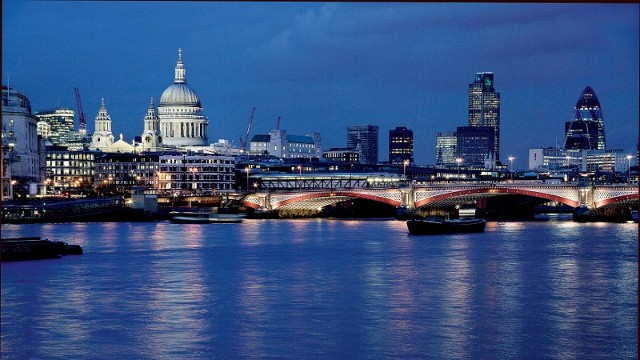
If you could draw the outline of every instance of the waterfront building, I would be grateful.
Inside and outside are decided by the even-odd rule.
[[[158,175],[160,153],[121,153],[116,152],[112,153],[96,153],[95,158],[95,180],[94,184],[97,191],[102,192],[117,191],[122,193],[126,192],[133,186],[144,186],[157,189],[159,188],[159,173]]]
[[[493,143],[488,148],[484,150],[486,156],[493,157],[496,161],[500,161],[500,93],[495,91],[494,84],[494,74],[491,72],[480,72],[475,74],[475,79],[473,83],[469,84],[468,95],[468,126],[473,127],[490,127],[494,133],[492,137]]]
[[[186,77],[186,72],[182,58],[182,49],[178,49],[178,58],[174,75],[174,83],[165,89],[161,96],[158,108],[158,113],[161,137],[163,144],[171,146],[191,146],[206,145],[208,141],[207,130],[208,132],[208,119],[204,116],[202,106],[199,98],[195,91],[187,84]]]
[[[347,148],[331,148],[324,152],[322,156],[326,160],[343,164],[356,164],[360,163],[361,154],[361,150],[359,147],[355,149]]]
[[[493,153],[486,150],[492,148],[494,143],[495,128],[490,126],[463,126],[457,128],[456,134],[457,140],[457,158],[463,159],[465,166],[472,167],[477,167],[494,168],[487,160],[493,159]]]
[[[159,157],[158,180],[158,186],[161,192],[170,192],[174,193],[183,192],[189,192],[195,194],[211,195],[217,193],[234,192],[235,174],[235,158],[231,156],[217,155],[201,153],[195,153],[189,152],[188,154],[170,153],[162,153]]]
[[[90,148],[93,150],[104,150],[114,143],[114,138],[111,126],[112,122],[107,110],[105,103],[104,98],[102,98],[100,108],[96,117],[95,118],[95,129],[93,134],[91,143]]]
[[[253,155],[271,155],[283,159],[305,159],[320,158],[322,155],[322,148],[321,137],[319,133],[315,133],[304,135],[288,135],[285,130],[279,129],[270,131],[268,135],[255,135],[250,142],[250,146],[249,153]]]
[[[36,112],[35,116],[38,120],[39,133],[46,134],[45,126],[42,122],[48,124],[48,133],[45,138],[49,139],[54,145],[66,146],[75,138],[74,129],[74,118],[75,114],[73,110],[65,108],[58,108]]]
[[[347,148],[356,149],[359,144],[362,151],[361,162],[367,164],[378,164],[378,139],[379,127],[376,125],[367,125],[363,126],[347,126]]]
[[[448,166],[456,164],[456,158],[458,158],[457,143],[457,135],[455,131],[447,131],[443,132],[436,132],[436,166]]]
[[[578,100],[574,108],[574,119],[565,123],[565,149],[579,149],[602,150],[606,149],[606,144],[604,128],[604,123],[600,103],[593,89],[588,85],[583,91]]]
[[[175,151],[168,151],[164,152],[124,153],[104,153],[96,155],[95,185],[98,190],[125,192],[134,186],[143,186],[147,188],[155,189],[160,193],[178,194],[187,192],[191,194],[208,195],[218,192],[228,192],[233,191],[235,162],[234,157],[192,152],[182,153]]]
[[[44,169],[41,158],[44,154],[44,144],[37,135],[37,125],[38,119],[32,114],[30,101],[26,95],[12,88],[3,85],[2,90],[2,144],[3,150],[2,173],[2,198],[12,198],[16,189],[24,193],[30,192],[40,184],[43,177]]]
[[[404,127],[397,127],[394,129],[389,131],[389,163],[394,164],[403,164],[406,160],[413,164],[414,160],[413,154],[414,152],[413,139],[413,131]]]
[[[621,149],[609,150],[569,149],[548,147],[550,148],[541,148],[529,149],[529,170],[540,171],[561,171],[600,172],[618,173],[621,174],[628,173],[631,163],[626,154]]]
[[[157,110],[155,106],[152,97],[150,103],[148,107],[146,116],[144,118],[144,130],[141,137],[141,151],[156,151],[161,149],[163,144],[162,140],[162,136],[160,130],[160,119],[157,114]]]
[[[71,193],[79,193],[87,190],[93,186],[95,174],[95,152],[87,150],[73,150],[68,147],[51,144],[46,147],[45,187],[42,195],[67,191]]]

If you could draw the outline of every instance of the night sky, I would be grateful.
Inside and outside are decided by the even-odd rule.
[[[23,1],[2,1],[2,82],[28,95],[34,112],[56,107],[76,108],[74,86],[80,89],[88,130],[92,132],[101,97],[105,99],[116,139],[121,132],[128,141],[141,134],[150,96],[157,105],[161,94],[173,81],[178,48],[182,48],[187,80],[199,95],[209,123],[209,142],[224,138],[237,144],[245,132],[252,107],[257,107],[251,134],[264,134],[275,127],[278,116],[282,116],[281,127],[291,134],[321,132],[324,148],[346,146],[346,126],[371,124],[380,126],[380,160],[387,160],[388,131],[400,125],[414,130],[416,163],[423,165],[435,164],[435,133],[467,125],[467,90],[476,72],[494,72],[496,90],[501,93],[501,151],[503,163],[510,154],[516,157],[513,168],[526,169],[529,147],[563,145],[564,122],[573,118],[573,107],[585,86],[593,87],[603,108],[607,147],[636,154],[639,116],[639,4],[498,4],[454,3],[377,3],[107,2]]]

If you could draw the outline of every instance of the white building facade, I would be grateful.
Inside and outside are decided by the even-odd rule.
[[[208,141],[207,130],[208,132],[208,119],[204,116],[202,106],[199,98],[195,91],[186,83],[186,71],[182,59],[182,50],[178,49],[178,60],[175,70],[174,83],[165,89],[161,96],[158,108],[159,125],[163,144],[174,147],[207,145]]]

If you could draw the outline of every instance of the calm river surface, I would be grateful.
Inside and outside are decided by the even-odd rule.
[[[247,220],[240,224],[179,225],[167,222],[147,223],[93,223],[2,225],[2,237],[41,236],[82,246],[86,254],[50,260],[1,263],[1,359],[229,359],[274,358],[373,359],[400,358],[441,359],[636,359],[638,355],[638,224],[577,223],[553,217],[548,221],[516,222],[489,222],[485,234],[433,236],[409,236],[404,222],[348,220]]]

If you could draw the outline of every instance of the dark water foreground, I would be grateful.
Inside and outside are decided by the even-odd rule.
[[[316,358],[549,359],[637,359],[638,336],[638,224],[582,223],[553,220],[542,222],[488,222],[485,233],[432,236],[408,236],[405,224],[399,221],[344,221],[312,219],[308,220],[247,220],[240,224],[178,225],[167,222],[149,223],[87,223],[2,225],[2,237],[39,236],[83,246],[84,255],[59,259],[5,263],[1,264],[1,359],[187,359]]]

